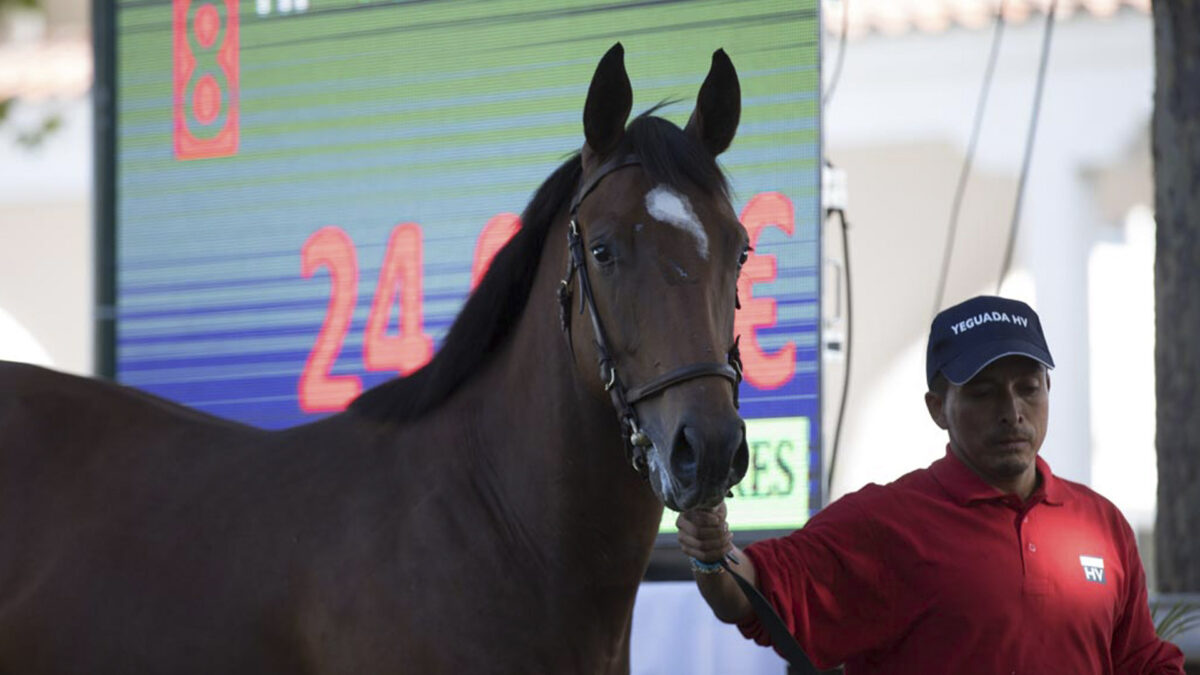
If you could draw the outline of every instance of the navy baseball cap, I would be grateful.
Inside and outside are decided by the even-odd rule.
[[[1048,368],[1054,368],[1054,363],[1048,349],[1038,315],[1026,303],[995,296],[978,296],[939,312],[932,322],[927,349],[927,384],[931,387],[939,371],[952,383],[958,385],[964,384],[992,362],[1009,355],[1022,355],[1038,361]]]

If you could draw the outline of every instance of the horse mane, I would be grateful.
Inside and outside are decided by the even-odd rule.
[[[428,364],[406,377],[393,379],[366,391],[349,404],[349,409],[371,419],[400,423],[417,419],[440,405],[500,350],[521,316],[529,296],[545,241],[557,215],[564,210],[576,191],[582,172],[581,156],[576,152],[553,172],[537,190],[521,216],[521,229],[501,250],[451,326],[438,352]],[[710,153],[673,123],[651,114],[666,104],[660,103],[635,118],[628,126],[624,138],[614,154],[635,155],[653,180],[680,190],[688,185],[728,199],[729,189],[727,178]]]

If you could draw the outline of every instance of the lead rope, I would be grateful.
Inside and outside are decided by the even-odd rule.
[[[821,675],[837,671],[819,671],[802,649],[783,621],[765,597],[748,581],[732,569],[727,560],[723,559],[719,563],[723,569],[731,575],[751,604],[760,621],[768,632],[777,651],[788,663],[791,668],[788,675]]]

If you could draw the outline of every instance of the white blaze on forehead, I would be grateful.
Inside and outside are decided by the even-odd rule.
[[[706,232],[692,209],[686,196],[682,195],[668,187],[659,185],[646,194],[646,208],[648,213],[657,220],[674,226],[692,235],[696,241],[698,252],[702,259],[708,259],[708,245]]]

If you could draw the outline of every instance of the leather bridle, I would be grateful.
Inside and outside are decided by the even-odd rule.
[[[726,363],[704,362],[681,366],[638,386],[627,387],[620,378],[607,335],[597,310],[585,260],[583,238],[578,220],[578,211],[583,201],[607,175],[624,168],[642,165],[636,156],[626,155],[613,158],[601,165],[579,189],[570,206],[570,218],[567,235],[569,252],[566,272],[558,289],[562,328],[573,353],[571,329],[572,282],[577,275],[582,296],[580,311],[588,310],[593,330],[601,379],[612,400],[622,427],[627,457],[634,469],[646,479],[649,469],[646,454],[653,444],[639,425],[635,405],[676,385],[702,377],[721,377],[732,383],[735,408],[738,404],[738,390],[742,377],[742,366],[737,338],[728,352]]]
[[[642,165],[635,156],[620,156],[603,163],[588,181],[582,185],[571,203],[568,233],[568,260],[566,273],[559,286],[560,319],[570,350],[574,353],[571,332],[572,281],[577,274],[582,295],[581,314],[586,306],[590,316],[600,369],[600,377],[609,393],[623,429],[627,458],[642,477],[647,479],[649,469],[645,453],[654,445],[639,426],[634,405],[675,385],[701,377],[722,377],[732,383],[735,408],[738,404],[738,391],[743,371],[737,338],[727,354],[727,363],[693,363],[676,368],[639,386],[627,388],[619,377],[606,334],[595,304],[583,250],[583,240],[578,220],[578,210],[583,201],[607,175],[626,167]],[[752,584],[735,572],[725,559],[719,563],[734,578],[760,618],[781,653],[798,673],[815,675],[819,672],[805,654],[771,605]]]

